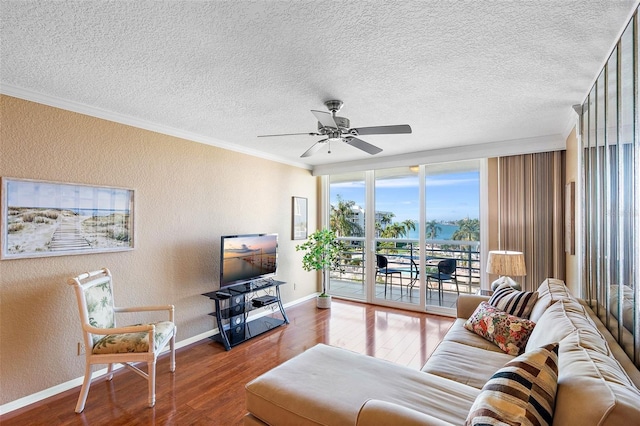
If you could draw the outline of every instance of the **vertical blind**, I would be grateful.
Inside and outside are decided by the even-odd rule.
[[[519,251],[524,254],[527,273],[525,277],[516,277],[522,284],[523,289],[534,291],[548,277],[565,279],[564,224],[565,151],[550,152],[503,157],[499,157],[499,249]]]
[[[582,156],[583,230],[583,289],[585,297],[635,364],[640,367],[640,171],[638,72],[638,8],[614,49],[583,104],[580,117],[580,135]]]

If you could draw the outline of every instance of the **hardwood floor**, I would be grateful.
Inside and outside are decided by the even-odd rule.
[[[155,408],[147,408],[147,384],[142,378],[124,368],[118,371],[111,382],[102,378],[93,380],[83,414],[76,414],[74,410],[79,392],[79,387],[2,416],[0,422],[3,426],[18,425],[140,425],[241,425],[245,412],[244,385],[252,379],[318,343],[325,343],[419,369],[423,365],[454,321],[450,318],[338,300],[334,299],[331,310],[318,310],[313,299],[287,309],[290,324],[244,343],[227,352],[222,345],[206,339],[178,350],[176,354],[176,373],[169,373],[168,355],[163,355],[157,363]]]

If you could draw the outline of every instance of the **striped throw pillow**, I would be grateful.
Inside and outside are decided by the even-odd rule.
[[[538,296],[538,292],[525,292],[517,290],[508,285],[503,285],[496,290],[489,300],[489,304],[512,315],[528,319],[537,300]]]
[[[472,406],[465,423],[466,426],[483,425],[515,425],[529,426],[538,425],[543,426],[552,424],[557,386],[558,364],[558,343],[553,343],[523,354],[509,362],[494,374],[484,386]]]

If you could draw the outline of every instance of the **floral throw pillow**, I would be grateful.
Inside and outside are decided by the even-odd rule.
[[[470,318],[464,324],[465,328],[483,337],[487,340],[495,344],[506,353],[515,356],[519,355],[524,349],[531,333],[534,329],[535,323],[529,320],[512,315],[497,308],[491,305],[487,302],[482,302],[478,307]]]

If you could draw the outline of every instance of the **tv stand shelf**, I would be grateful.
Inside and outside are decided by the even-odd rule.
[[[232,286],[219,291],[214,291],[202,294],[213,300],[215,305],[215,312],[208,314],[216,317],[217,324],[219,332],[211,338],[223,344],[226,350],[245,341],[285,324],[290,323],[282,305],[279,286],[285,282],[269,279],[263,279],[256,281]],[[277,305],[282,318],[267,316],[248,319],[249,312],[271,305]],[[267,301],[257,300],[259,296],[256,292],[260,290],[266,290],[270,288],[275,288],[275,294],[273,298]],[[223,296],[219,293],[224,292],[228,294]]]

